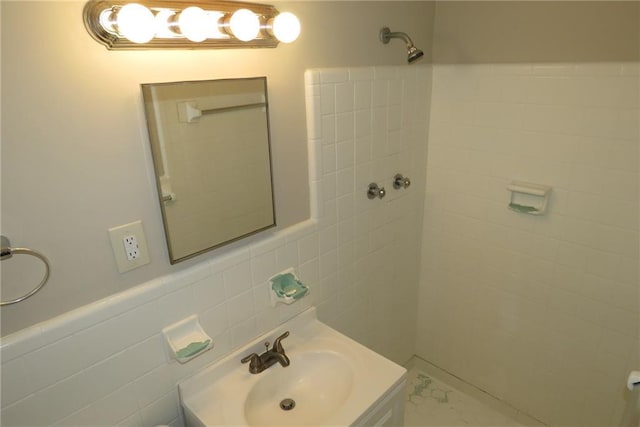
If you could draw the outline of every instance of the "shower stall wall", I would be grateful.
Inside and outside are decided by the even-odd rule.
[[[417,339],[417,352],[420,356],[549,424],[569,426],[618,425],[628,401],[625,380],[630,370],[640,367],[638,276],[639,96],[640,67],[637,62],[611,63],[543,63],[434,66]],[[552,196],[545,216],[535,216],[508,210],[509,196],[506,187],[513,179],[552,185]]]
[[[312,215],[318,222],[319,258],[318,305],[320,317],[337,329],[398,363],[404,363],[415,353],[416,301],[420,256],[420,234],[415,231],[421,228],[431,80],[431,66],[416,66],[324,69],[309,70],[305,73]],[[367,189],[372,182],[387,190],[384,198],[367,198]],[[409,188],[393,188],[394,176],[399,173],[409,177],[412,182]]]

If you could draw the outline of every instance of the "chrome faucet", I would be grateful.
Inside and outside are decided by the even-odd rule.
[[[266,351],[260,355],[253,353],[241,359],[241,363],[245,363],[250,362],[249,369],[250,373],[255,374],[260,373],[276,363],[279,362],[281,366],[286,367],[290,365],[290,361],[286,354],[281,342],[285,338],[289,336],[289,331],[287,331],[275,339],[272,348],[269,349],[270,342],[265,342]]]

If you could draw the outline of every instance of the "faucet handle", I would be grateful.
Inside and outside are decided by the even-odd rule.
[[[290,332],[289,331],[285,331],[284,333],[275,339],[272,348],[272,350],[279,353],[284,354],[284,349],[281,343],[281,340],[284,339],[289,336]]]
[[[248,355],[241,359],[241,363],[253,362],[255,359],[259,359],[259,355],[255,353],[252,353]]]
[[[410,186],[411,182],[409,178],[399,173],[394,176],[393,187],[395,189],[407,188]]]
[[[245,363],[250,362],[250,364],[249,369],[251,373],[256,373],[260,372],[264,369],[263,362],[259,355],[255,353],[252,353],[247,356],[241,359],[241,363]]]

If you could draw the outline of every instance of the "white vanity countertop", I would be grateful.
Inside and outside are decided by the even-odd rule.
[[[406,375],[405,369],[318,321],[315,308],[310,308],[284,324],[253,341],[179,385],[181,399],[187,419],[187,424],[208,426],[223,425],[352,425],[371,408],[381,401],[386,393],[404,380]],[[240,359],[253,352],[260,354],[265,350],[264,341],[272,341],[286,331],[290,331],[290,336],[281,342],[291,362],[290,366],[284,367],[277,364],[258,374],[249,373],[248,364],[241,364]],[[299,401],[298,406],[287,413],[279,408],[280,395]],[[314,399],[304,399],[308,396]]]

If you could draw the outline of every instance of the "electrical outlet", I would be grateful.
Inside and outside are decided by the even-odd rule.
[[[131,223],[108,229],[116,262],[119,272],[123,273],[149,263],[149,258],[145,235],[143,230],[141,221],[136,221]]]
[[[135,235],[131,235],[124,237],[123,242],[126,255],[128,261],[133,261],[139,257],[139,246]]]

